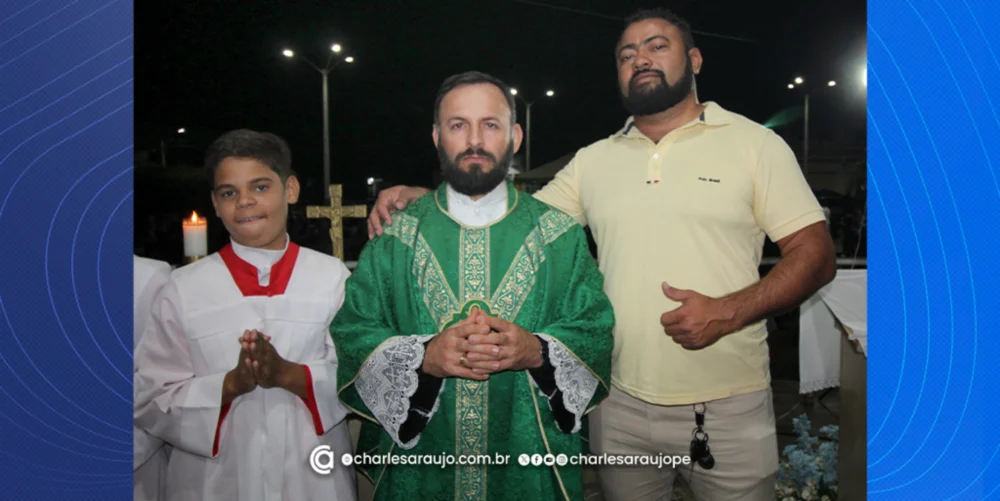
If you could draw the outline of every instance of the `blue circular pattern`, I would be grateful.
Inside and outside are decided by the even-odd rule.
[[[1000,63],[996,57],[1000,36],[985,27],[1000,26],[1000,14],[994,2],[961,0],[953,2],[908,0],[903,2],[870,1],[868,38],[869,246],[868,490],[870,499],[990,499],[1000,487],[1000,437],[990,425],[997,407],[998,299],[997,232],[1000,219],[1000,184],[993,164],[1000,158],[1000,120],[994,103],[1000,104]]]
[[[133,66],[132,1],[0,1],[0,153],[0,290],[0,430],[0,481],[5,499],[90,499],[107,501],[132,498],[132,301],[132,270]]]

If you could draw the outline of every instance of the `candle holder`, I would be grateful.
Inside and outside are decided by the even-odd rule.
[[[185,264],[191,264],[199,260],[204,258],[206,256],[186,256],[185,259]]]

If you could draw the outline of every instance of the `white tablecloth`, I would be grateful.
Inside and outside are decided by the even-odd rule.
[[[867,310],[866,306],[867,270],[838,270],[836,279],[818,292],[801,306],[800,313],[799,361],[800,371],[800,393],[808,393],[839,386],[840,382],[840,337],[843,333],[837,326],[837,321],[844,326],[851,340],[856,340],[867,357]]]

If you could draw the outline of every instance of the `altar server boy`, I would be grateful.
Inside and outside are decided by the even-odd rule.
[[[162,293],[139,350],[135,418],[137,425],[175,446],[168,469],[167,488],[169,500],[269,501],[319,499],[334,501],[355,501],[356,489],[354,469],[340,464],[323,475],[310,468],[310,452],[325,444],[337,457],[352,451],[346,418],[348,411],[336,397],[337,360],[328,327],[344,299],[344,284],[350,272],[340,260],[296,245],[287,235],[288,206],[298,200],[300,186],[291,168],[291,153],[286,143],[276,135],[238,129],[225,134],[209,147],[206,157],[213,205],[232,240],[217,253],[175,271]]]

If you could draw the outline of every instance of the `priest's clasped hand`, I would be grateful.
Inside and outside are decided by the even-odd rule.
[[[681,304],[678,308],[661,314],[660,321],[666,334],[683,347],[690,350],[702,349],[713,344],[726,335],[738,329],[735,320],[735,314],[726,307],[722,300],[711,298],[694,291],[677,289],[664,282],[661,286],[666,297]]]
[[[475,314],[465,319],[442,332],[433,338],[426,347],[423,366],[423,371],[429,375],[441,378],[454,377],[476,380],[488,380],[488,374],[474,372],[472,368],[468,367],[468,356],[470,349],[468,338],[473,335],[484,335],[489,333],[489,326],[474,321]]]
[[[541,367],[544,362],[541,351],[541,340],[523,328],[511,322],[477,311],[470,318],[478,325],[484,325],[489,327],[490,332],[485,334],[475,334],[468,337],[469,351],[466,365],[478,374],[490,374],[509,370],[516,371]]]

